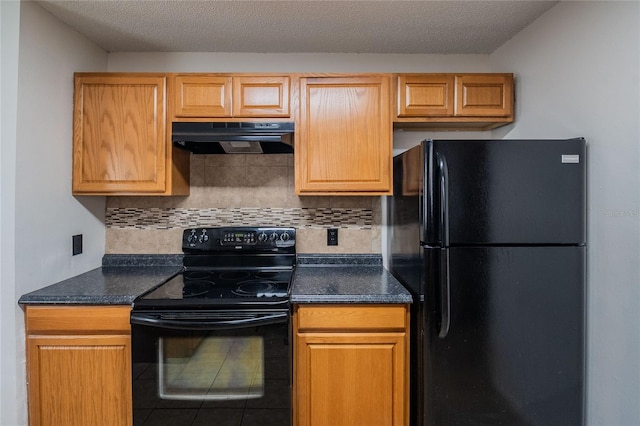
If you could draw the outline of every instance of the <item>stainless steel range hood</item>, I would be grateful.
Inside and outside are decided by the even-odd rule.
[[[293,153],[293,142],[294,122],[173,122],[172,127],[172,141],[176,146],[190,151],[197,154],[231,154],[235,153],[268,154]]]

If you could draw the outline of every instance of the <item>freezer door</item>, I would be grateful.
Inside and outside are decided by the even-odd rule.
[[[586,150],[584,138],[566,140],[428,140],[423,142],[425,155],[424,244],[446,246],[500,244],[583,244],[586,240]]]
[[[425,254],[427,273],[425,303],[424,370],[424,426],[526,425],[530,426],[583,425],[585,247],[496,247],[491,248],[474,248],[428,249]],[[433,271],[437,264],[448,264],[448,275]],[[449,325],[443,334],[443,323],[448,315]],[[441,310],[446,305],[446,313]]]

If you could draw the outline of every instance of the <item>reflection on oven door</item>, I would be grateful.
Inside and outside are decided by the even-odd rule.
[[[231,400],[260,398],[264,396],[264,348],[262,336],[228,336],[172,337],[159,337],[158,354],[159,375],[158,388],[160,399],[179,400]]]

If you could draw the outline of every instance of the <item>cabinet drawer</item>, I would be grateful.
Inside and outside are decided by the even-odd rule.
[[[129,319],[131,306],[71,306],[49,305],[47,306],[27,306],[25,318],[27,334],[105,334],[109,333],[130,334],[130,326]]]
[[[330,330],[334,329],[345,330],[405,330],[407,323],[407,308],[403,305],[374,305],[370,306],[354,305],[314,305],[310,306],[300,306],[296,309],[298,331],[319,330]]]

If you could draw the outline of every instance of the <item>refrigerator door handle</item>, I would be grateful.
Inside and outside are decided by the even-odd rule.
[[[442,245],[447,248],[449,244],[449,217],[448,182],[448,168],[446,158],[440,153],[436,154],[438,171],[440,203],[439,215],[440,215],[440,230],[442,241]]]
[[[448,334],[450,327],[451,316],[450,307],[450,285],[449,262],[449,250],[445,248],[442,252],[440,270],[440,327],[438,337],[443,340]]]

